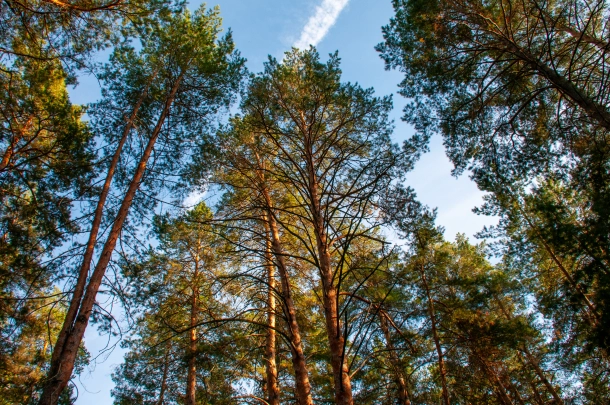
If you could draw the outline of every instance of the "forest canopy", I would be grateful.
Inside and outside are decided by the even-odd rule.
[[[400,72],[399,93],[407,100],[402,117],[414,133],[399,145],[392,120],[393,98],[344,79],[340,50],[323,57],[314,46],[286,51],[281,58],[269,56],[260,72],[250,72],[217,8],[189,9],[183,1],[131,0],[4,0],[0,12],[0,404],[69,405],[78,400],[77,380],[93,360],[84,337],[86,331],[117,339],[126,354],[112,374],[112,397],[116,405],[266,404],[475,405],[610,404],[610,91],[606,88],[610,75],[610,5],[604,0],[391,0],[394,12],[376,49],[387,69]],[[435,208],[423,204],[407,180],[434,136],[441,138],[455,176],[468,175],[486,197],[475,213],[497,219],[497,225],[482,229],[474,242],[462,234],[448,241]],[[82,106],[72,102],[69,90],[83,74],[93,74],[102,88],[99,100]]]

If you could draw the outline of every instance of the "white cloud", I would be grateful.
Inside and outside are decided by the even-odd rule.
[[[310,18],[302,31],[299,39],[294,44],[295,47],[302,49],[309,47],[311,45],[317,46],[335,23],[342,10],[345,8],[349,1],[350,0],[322,0],[322,2],[316,9],[314,13]]]

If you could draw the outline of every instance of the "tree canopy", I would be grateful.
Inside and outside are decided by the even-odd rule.
[[[224,34],[219,8],[189,11],[184,3],[149,0],[5,1],[0,8],[0,404],[73,404],[78,394],[74,382],[92,360],[83,335],[92,327],[119,340],[127,353],[112,375],[114,403],[123,405],[210,404],[531,405],[605,404],[610,402],[610,181],[608,75],[609,6],[605,0],[392,0],[395,15],[383,29],[384,41],[376,48],[388,67],[405,75],[398,88],[407,101],[403,118],[416,132],[401,146],[394,142],[393,99],[344,80],[338,51],[324,57],[314,48],[288,50],[281,60],[270,57],[260,73],[249,73],[228,29]],[[480,230],[477,243],[460,234],[448,241],[434,208],[422,204],[406,180],[433,136],[441,136],[455,176],[467,173],[486,197],[476,213],[498,218],[497,225]],[[101,99],[84,107],[71,102],[68,90],[83,73],[95,73],[101,87]]]

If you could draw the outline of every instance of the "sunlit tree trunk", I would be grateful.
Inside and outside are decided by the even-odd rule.
[[[397,386],[399,400],[401,405],[411,405],[411,403],[402,364],[392,340],[386,313],[380,312],[379,316],[381,329],[384,335],[386,342],[386,346],[389,353],[390,361],[392,366],[395,382]]]
[[[176,80],[166,100],[164,107],[143,153],[127,190],[125,194],[97,264],[87,286],[74,323],[62,346],[55,345],[53,357],[58,360],[52,365],[38,405],[56,405],[60,395],[69,382],[73,371],[78,351],[92,312],[96,297],[103,279],[107,267],[110,261],[127,215],[145,172],[148,161],[181,83],[183,76],[183,72]],[[56,354],[56,349],[61,352]]]
[[[267,204],[266,222],[271,238],[271,245],[277,267],[280,274],[281,286],[281,296],[288,325],[292,360],[295,376],[295,381],[298,399],[300,405],[312,405],[311,389],[305,356],[303,350],[300,330],[296,316],[296,308],[292,296],[288,273],[285,260],[285,254],[282,247],[278,226],[274,214],[271,203],[271,198],[266,188],[263,193]]]
[[[439,372],[441,378],[442,394],[444,405],[450,405],[449,394],[446,377],[446,370],[442,348],[438,334],[436,317],[434,304],[425,272],[423,263],[420,268],[420,274],[422,283],[425,289],[426,294],[431,325],[432,335],[437,353]]]
[[[197,371],[196,364],[198,348],[197,327],[196,327],[198,318],[199,308],[199,293],[198,282],[199,264],[197,256],[195,259],[195,269],[191,283],[192,283],[192,294],[191,301],[190,322],[188,356],[186,396],[186,405],[196,405],[196,385]]]
[[[323,295],[324,312],[331,356],[331,360],[335,389],[335,400],[337,404],[344,405],[353,404],[351,381],[345,356],[345,339],[342,328],[342,324],[339,318],[338,300],[339,296],[335,285],[334,274],[329,249],[324,219],[322,215],[320,204],[318,179],[316,178],[313,159],[310,147],[308,147],[309,153],[308,165],[311,205],[311,211],[313,222],[313,230],[315,234],[318,257],[318,263],[321,276]]]
[[[148,93],[148,87],[157,74],[153,74],[147,86],[141,94],[136,103],[132,112],[127,121],[120,140],[113,156],[96,206],[90,231],[81,266],[79,270],[77,281],[74,290],[64,321],[56,342],[51,361],[51,370],[58,370],[64,345],[68,336],[70,333],[77,315],[85,289],[93,256],[104,211],[104,207],[109,193],[111,184],[124,146],[131,130],[140,108]]]
[[[265,267],[267,271],[268,295],[267,299],[268,325],[266,339],[266,381],[267,401],[269,405],[280,405],[280,393],[278,381],[278,374],[276,358],[276,301],[275,297],[276,291],[275,268],[272,256],[272,245],[269,233],[267,232],[265,256]]]

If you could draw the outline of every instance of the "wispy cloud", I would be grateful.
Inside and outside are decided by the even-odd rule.
[[[310,45],[316,46],[325,36],[336,21],[341,12],[349,2],[349,0],[322,0],[322,2],[316,9],[313,15],[312,15],[303,29],[299,38],[294,44],[295,47],[302,49],[306,48]]]

